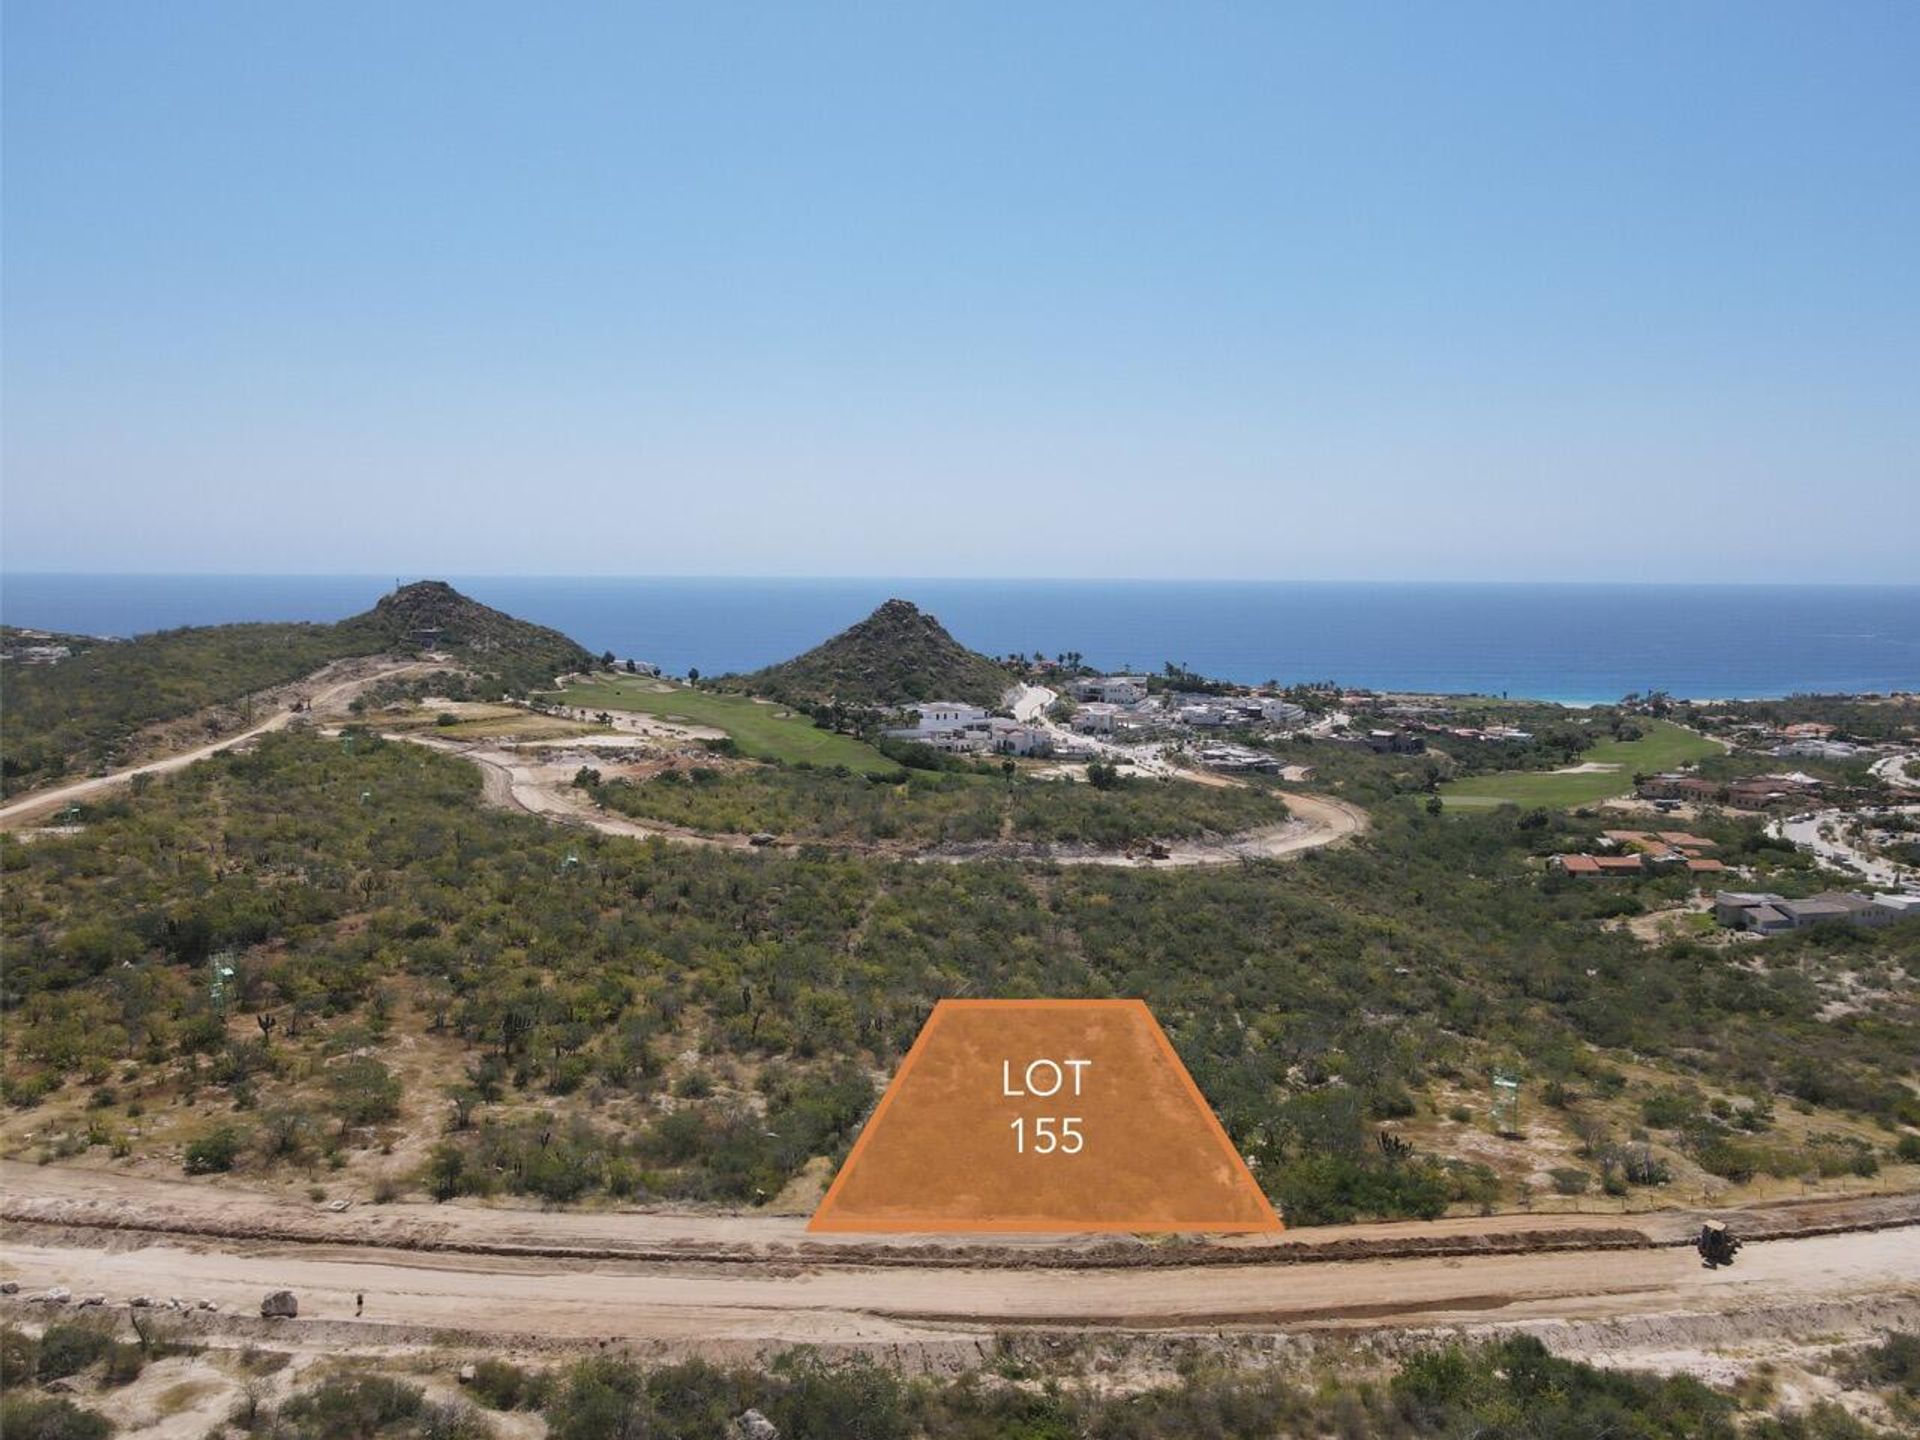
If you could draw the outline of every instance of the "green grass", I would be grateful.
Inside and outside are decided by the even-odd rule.
[[[789,764],[805,762],[820,766],[840,765],[870,774],[896,771],[899,766],[862,741],[817,728],[807,716],[743,696],[678,687],[653,679],[620,677],[570,686],[556,698],[571,706],[645,713],[667,720],[679,720],[726,731],[743,752],[755,758]]]
[[[1617,765],[1619,769],[1567,774],[1539,771],[1513,771],[1474,776],[1440,785],[1442,798],[1449,807],[1490,808],[1503,804],[1531,807],[1565,808],[1586,804],[1632,791],[1635,774],[1660,772],[1686,762],[1721,753],[1721,747],[1707,738],[1666,721],[1650,721],[1648,733],[1634,741],[1605,741],[1583,754],[1582,763]]]

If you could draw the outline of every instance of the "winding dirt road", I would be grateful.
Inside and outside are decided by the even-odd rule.
[[[1166,856],[1156,860],[1139,853],[1043,845],[1000,845],[917,850],[909,846],[824,842],[825,848],[892,858],[951,863],[985,859],[1007,859],[1046,864],[1165,868],[1230,864],[1245,860],[1279,858],[1342,841],[1365,830],[1370,822],[1364,808],[1326,795],[1290,792],[1283,796],[1293,815],[1286,822],[1234,835],[1171,843]],[[701,832],[663,822],[638,819],[599,810],[569,782],[580,758],[543,759],[538,752],[462,744],[424,735],[398,732],[388,738],[409,740],[468,760],[481,770],[486,803],[621,836],[727,849],[752,848],[747,835]],[[801,842],[779,840],[766,848],[795,849]]]
[[[285,728],[295,716],[291,707],[280,709],[260,723],[219,740],[149,762],[32,793],[0,806],[0,831],[20,828],[76,803],[128,783],[137,776],[171,773],[262,735]],[[404,674],[448,670],[448,663],[407,660],[371,660],[356,658],[332,663],[283,691],[315,687],[308,700],[308,713],[318,716],[342,710],[352,699],[376,682]]]

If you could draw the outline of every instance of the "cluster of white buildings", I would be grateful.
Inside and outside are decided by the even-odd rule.
[[[1078,678],[1069,691],[1080,704],[1072,718],[1072,727],[1083,733],[1110,735],[1121,731],[1173,726],[1203,730],[1262,725],[1294,729],[1307,721],[1305,708],[1279,697],[1263,695],[1225,696],[1170,694],[1149,699],[1145,677],[1121,675]]]
[[[917,716],[915,725],[884,730],[887,738],[921,744],[946,753],[997,753],[1018,756],[1042,756],[1054,753],[1053,736],[1042,727],[992,715],[983,708],[963,702],[942,700],[920,703],[908,708]]]

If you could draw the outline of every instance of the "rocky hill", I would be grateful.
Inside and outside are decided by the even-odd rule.
[[[936,618],[903,599],[889,599],[865,619],[795,659],[749,674],[727,678],[726,684],[795,704],[831,702],[846,705],[892,707],[920,700],[955,699],[993,707],[1015,679],[995,662],[957,643]]]
[[[463,595],[444,581],[420,581],[400,588],[382,597],[371,610],[341,622],[336,628],[346,643],[364,637],[370,649],[445,651],[478,672],[497,676],[508,690],[519,691],[548,686],[556,675],[590,667],[595,657],[559,631],[516,618]]]
[[[295,681],[334,660],[353,656],[432,649],[447,652],[472,678],[464,682],[479,698],[546,688],[557,675],[588,667],[594,658],[565,634],[494,611],[439,581],[405,586],[382,598],[371,610],[337,623],[247,623],[174,629],[115,643],[57,636],[73,652],[55,663],[29,664],[20,652],[0,666],[6,724],[0,736],[0,795],[29,790],[78,772],[127,762],[130,743],[146,727],[236,703],[250,694]],[[3,639],[9,653],[27,643],[48,644],[15,627]],[[209,737],[234,717],[210,715]]]

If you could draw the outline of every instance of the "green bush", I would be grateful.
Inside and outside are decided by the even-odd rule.
[[[352,1057],[334,1068],[327,1074],[333,1112],[349,1125],[366,1125],[393,1119],[399,1114],[402,1086],[383,1062],[370,1056]]]
[[[310,1391],[294,1395],[282,1405],[278,1418],[301,1440],[356,1440],[377,1435],[385,1428],[420,1415],[423,1404],[423,1393],[419,1388],[381,1375],[335,1376]]]
[[[546,1402],[552,1386],[546,1374],[528,1371],[509,1362],[491,1358],[478,1363],[469,1390],[485,1405],[495,1410],[540,1409]]]
[[[80,1408],[63,1397],[10,1395],[0,1398],[0,1434],[8,1440],[106,1440],[114,1428],[105,1417]]]
[[[0,1327],[0,1391],[30,1383],[36,1375],[38,1342],[31,1336],[12,1326]]]
[[[246,1136],[234,1126],[224,1124],[215,1127],[187,1145],[184,1154],[184,1168],[187,1174],[221,1173],[231,1170],[246,1142]]]
[[[83,1371],[109,1354],[114,1345],[112,1335],[101,1325],[82,1322],[63,1322],[49,1325],[40,1336],[36,1372],[37,1379],[42,1382],[70,1377]]]
[[[1586,1193],[1591,1186],[1592,1176],[1588,1171],[1573,1167],[1556,1167],[1549,1172],[1556,1193],[1565,1196],[1575,1196]]]

